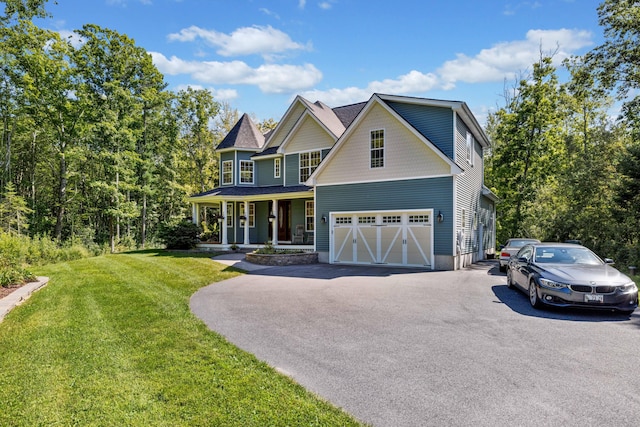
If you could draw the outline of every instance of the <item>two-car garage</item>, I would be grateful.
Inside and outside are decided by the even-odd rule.
[[[382,265],[433,268],[433,209],[397,211],[385,211],[331,212],[330,217],[330,263]]]

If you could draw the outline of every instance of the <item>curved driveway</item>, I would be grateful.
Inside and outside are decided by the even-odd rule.
[[[616,314],[575,311],[540,311],[530,308],[526,296],[506,288],[504,275],[499,273],[495,263],[483,263],[462,271],[431,272],[396,269],[319,265],[266,268],[200,289],[191,299],[191,310],[213,330],[295,380],[300,384],[367,423],[377,426],[534,426],[637,425],[640,408],[640,312],[627,317]]]

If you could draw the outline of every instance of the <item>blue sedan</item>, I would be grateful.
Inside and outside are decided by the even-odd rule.
[[[520,288],[528,294],[530,303],[536,309],[546,305],[561,307],[582,307],[602,309],[611,309],[630,314],[638,307],[638,288],[631,279],[611,266],[612,260],[604,261],[586,247],[580,245],[563,243],[538,243],[523,246],[509,261],[507,272],[507,286]]]

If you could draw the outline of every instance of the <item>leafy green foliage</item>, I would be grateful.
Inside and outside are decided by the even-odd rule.
[[[184,220],[177,223],[163,226],[160,233],[160,237],[168,249],[193,249],[199,241],[202,230],[199,226],[187,220]]]

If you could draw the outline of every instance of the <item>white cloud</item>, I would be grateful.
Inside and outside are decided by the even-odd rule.
[[[312,100],[320,100],[328,105],[345,105],[366,100],[374,93],[382,93],[398,95],[412,93],[423,93],[430,90],[440,88],[440,83],[437,76],[431,73],[425,74],[415,70],[410,71],[410,72],[395,79],[387,79],[380,81],[374,81],[370,83],[364,88],[351,87],[343,89],[332,89],[325,91],[315,90],[302,92],[302,96]]]
[[[285,33],[270,26],[258,26],[238,28],[230,34],[204,29],[197,26],[192,26],[181,30],[179,33],[169,34],[168,39],[177,41],[188,42],[192,42],[199,38],[204,40],[209,44],[219,48],[216,53],[226,57],[257,54],[268,55],[275,53],[280,53],[292,50],[306,50],[310,49],[310,45],[305,45],[295,42]]]
[[[341,89],[335,88],[327,90],[311,90],[305,92],[301,95],[312,100],[320,100],[330,105],[344,105],[368,99],[372,93],[405,94],[422,94],[431,90],[452,90],[458,82],[475,83],[498,82],[517,77],[539,59],[540,53],[547,54],[555,53],[554,60],[557,64],[580,49],[592,45],[592,35],[589,31],[561,29],[559,30],[531,30],[527,32],[525,39],[497,44],[490,48],[482,50],[474,56],[468,56],[464,54],[457,54],[455,59],[446,62],[434,72],[426,73],[414,70],[397,78],[371,82],[364,88],[350,87]]]
[[[332,4],[328,2],[322,2],[318,4],[321,9],[328,10],[332,8]]]
[[[160,53],[150,52],[154,63],[162,73],[171,75],[188,74],[194,79],[199,82],[211,84],[242,84],[258,86],[263,93],[291,93],[307,89],[317,84],[322,78],[322,74],[313,64],[297,65],[288,65],[266,64],[253,68],[241,61],[220,62],[216,61],[186,61],[174,56],[167,58]]]
[[[70,42],[73,47],[78,48],[82,46],[85,42],[85,40],[75,32],[67,30],[58,30],[58,32],[63,40],[66,39]]]
[[[557,65],[564,59],[570,56],[580,49],[592,44],[591,33],[583,30],[559,29],[561,30],[528,30],[525,40],[499,43],[490,48],[482,50],[473,57],[458,53],[455,60],[447,61],[436,71],[446,83],[445,87],[453,87],[457,81],[472,83],[501,81],[515,77],[519,72],[529,68],[539,59],[540,53],[547,54],[555,53],[554,61]]]
[[[298,5],[298,6],[300,9],[304,9],[306,4],[306,0],[299,0]]]
[[[182,84],[175,87],[172,89],[176,92],[190,88],[196,90],[201,90],[206,89],[210,91],[213,95],[214,99],[218,101],[230,101],[238,98],[238,94],[237,90],[233,89],[217,89],[210,87],[206,87],[201,85],[193,84]]]

